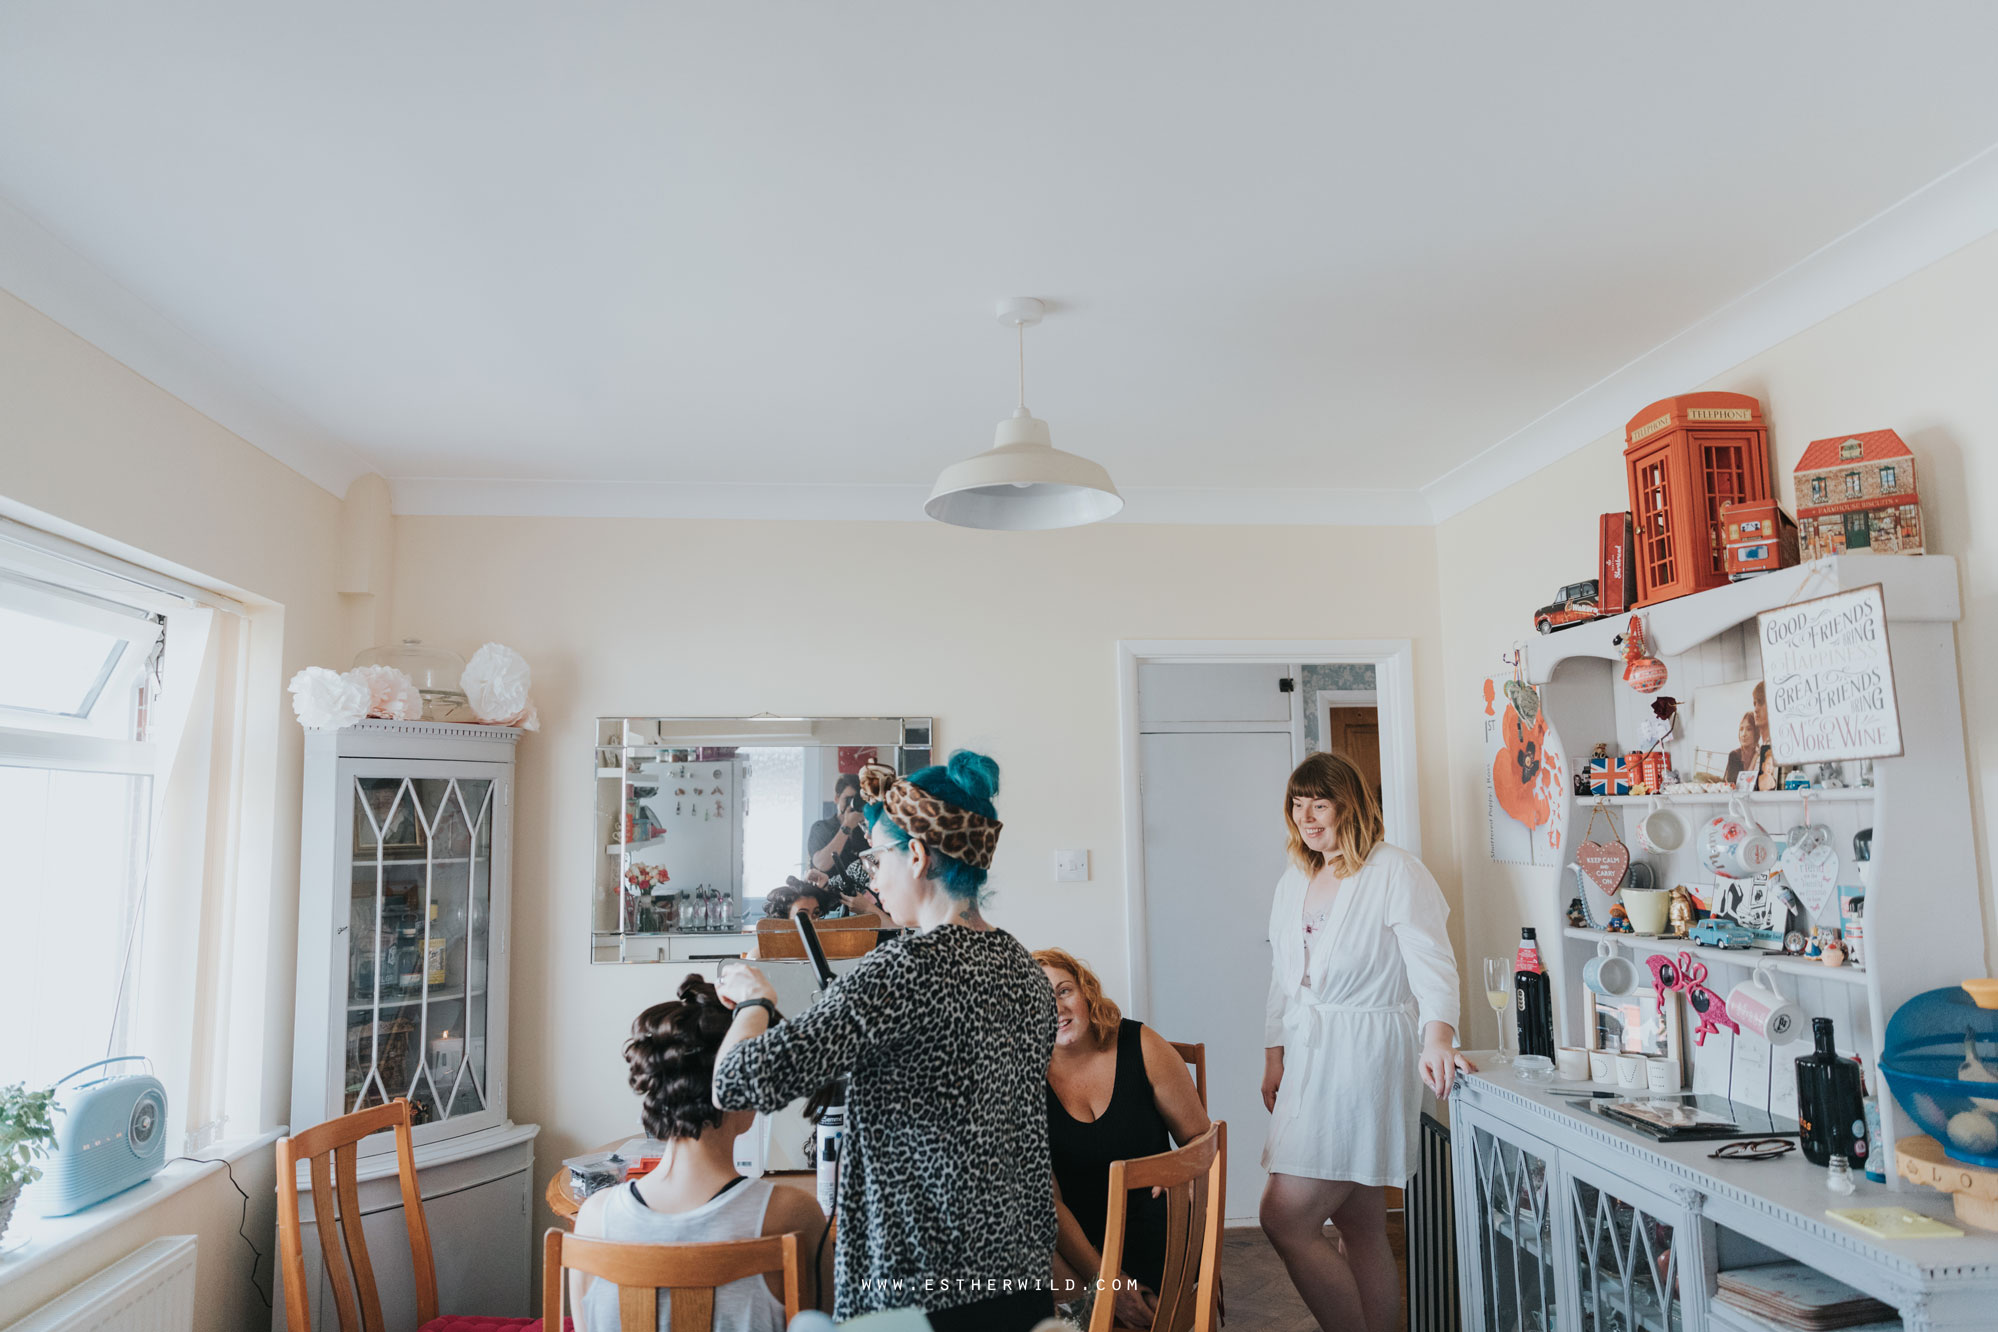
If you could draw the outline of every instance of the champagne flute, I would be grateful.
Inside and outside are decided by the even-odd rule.
[[[1485,997],[1497,1016],[1498,1036],[1497,1050],[1492,1059],[1493,1064],[1511,1063],[1511,1058],[1506,1052],[1505,1030],[1507,1025],[1505,1015],[1513,1006],[1514,964],[1512,958],[1488,957],[1484,959]]]

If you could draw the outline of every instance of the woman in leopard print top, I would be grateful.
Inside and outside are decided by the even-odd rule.
[[[990,804],[998,769],[988,758],[960,752],[946,768],[928,768],[870,795],[871,847],[864,857],[887,911],[909,931],[883,944],[832,983],[805,1013],[773,1025],[764,1007],[741,1007],[715,1066],[715,1100],[721,1107],[775,1110],[843,1075],[849,1080],[837,1200],[836,1316],[842,1319],[881,1309],[921,1307],[937,1332],[1023,1332],[1051,1312],[1050,1254],[1056,1237],[1043,1087],[1056,1021],[1051,987],[1022,944],[984,921],[978,906],[998,826]],[[767,981],[752,967],[727,973],[720,991],[734,1005],[772,997]]]

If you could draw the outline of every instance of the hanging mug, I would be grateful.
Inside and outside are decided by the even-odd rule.
[[[1686,842],[1688,831],[1685,821],[1676,811],[1654,800],[1646,813],[1636,824],[1637,840],[1645,851],[1655,854],[1668,855],[1680,849]]]
[[[1753,822],[1742,799],[1738,797],[1730,801],[1727,813],[1710,820],[1701,831],[1697,844],[1702,863],[1712,874],[1727,878],[1753,878],[1775,867],[1779,855],[1774,841]]]
[[[1635,992],[1639,980],[1637,966],[1633,960],[1622,955],[1613,941],[1601,939],[1597,946],[1597,956],[1586,963],[1582,973],[1585,986],[1590,990],[1606,998],[1626,997]]]
[[[1750,980],[1734,987],[1726,998],[1726,1011],[1744,1031],[1767,1040],[1772,1045],[1784,1044],[1801,1034],[1804,1015],[1799,1006],[1775,989],[1775,970],[1765,963],[1757,966]]]

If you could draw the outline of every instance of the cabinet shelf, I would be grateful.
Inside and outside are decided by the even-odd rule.
[[[1661,936],[1643,936],[1567,925],[1563,930],[1565,937],[1594,943],[1608,939],[1641,957],[1657,954],[1686,952],[1708,964],[1722,963],[1750,971],[1766,963],[1778,972],[1859,986],[1864,986],[1867,973],[1865,967],[1852,965],[1829,967],[1815,960],[1752,949],[1725,949],[1693,944],[1686,940]]]
[[[346,1004],[349,1013],[376,1010],[386,1012],[392,1009],[420,1005],[426,996],[420,995],[406,996],[382,996],[380,1000],[368,999]],[[467,995],[463,986],[448,990],[431,992],[427,997],[431,1004],[462,1001]],[[470,992],[470,997],[477,998],[486,994],[485,987],[475,987]]]
[[[1704,804],[1723,806],[1735,798],[1743,798],[1750,807],[1761,805],[1796,804],[1808,799],[1815,803],[1869,803],[1876,797],[1877,787],[1842,787],[1772,792],[1717,792],[1663,793],[1655,795],[1574,796],[1577,806],[1599,802],[1609,807],[1647,806],[1652,803],[1693,805]]]
[[[666,840],[663,835],[642,841],[630,843],[616,843],[608,844],[605,849],[605,854],[615,856],[620,854],[645,850],[658,846]]]
[[[440,857],[431,859],[399,857],[379,860],[357,858],[353,863],[353,868],[356,874],[375,869],[376,867],[403,866],[415,867],[469,864],[473,858],[468,856]]]

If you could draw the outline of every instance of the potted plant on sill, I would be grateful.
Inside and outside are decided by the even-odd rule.
[[[0,1240],[4,1237],[22,1189],[43,1174],[35,1160],[50,1153],[56,1140],[53,1125],[54,1089],[28,1090],[22,1083],[0,1088]]]

